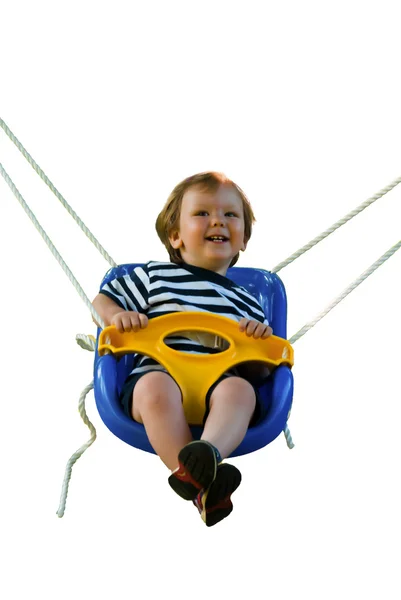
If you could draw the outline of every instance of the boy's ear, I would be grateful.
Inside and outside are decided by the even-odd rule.
[[[247,240],[246,242],[244,238],[243,244],[240,250],[241,251],[245,251],[247,246],[248,241]]]
[[[183,244],[182,245],[182,240],[181,238],[178,230],[175,230],[170,234],[169,239],[170,243],[174,249],[176,249],[180,248]]]

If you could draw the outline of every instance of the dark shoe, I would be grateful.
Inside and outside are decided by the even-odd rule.
[[[217,467],[217,460],[214,448],[211,444],[205,441],[193,441],[186,445],[180,452],[178,456],[179,466],[170,476],[168,480],[171,487],[179,496],[186,500],[194,500],[202,489],[210,486],[216,477]]]
[[[197,496],[194,503],[201,515],[202,519],[208,527],[213,526],[228,516],[233,511],[233,505],[231,501],[231,495],[239,486],[241,482],[241,473],[235,466],[225,463],[218,465],[216,477],[208,489],[201,491]]]

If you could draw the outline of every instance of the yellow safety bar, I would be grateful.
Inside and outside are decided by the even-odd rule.
[[[180,387],[182,393],[184,410],[188,424],[202,424],[205,408],[205,396],[212,384],[224,373],[236,365],[249,361],[257,361],[267,364],[271,370],[282,364],[293,367],[293,348],[287,340],[273,335],[266,339],[254,339],[239,330],[238,322],[228,318],[209,313],[197,312],[176,312],[149,320],[148,327],[135,331],[121,333],[113,326],[106,328],[100,333],[98,351],[100,356],[110,352],[117,357],[130,353],[137,353],[149,356],[165,367]],[[169,348],[163,341],[167,337],[188,330],[215,334],[227,340],[230,344],[229,348],[216,354],[191,354]]]

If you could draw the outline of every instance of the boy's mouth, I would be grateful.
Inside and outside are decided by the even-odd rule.
[[[223,243],[229,240],[224,236],[217,235],[215,236],[210,236],[206,238],[209,241],[216,243]]]

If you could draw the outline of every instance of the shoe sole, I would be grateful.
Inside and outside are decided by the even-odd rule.
[[[240,471],[233,465],[224,463],[218,466],[216,477],[206,494],[206,498],[202,514],[202,518],[208,527],[213,526],[228,516],[233,511],[233,505],[230,497],[240,485],[242,477]]]
[[[187,481],[182,481],[172,473],[168,479],[169,483],[173,490],[182,498],[186,500],[194,500],[198,494],[202,489],[207,489],[213,482],[216,476],[217,470],[217,461],[215,453],[211,445],[207,443],[198,441],[194,441],[186,445],[180,452],[178,456],[180,471],[186,471]]]

